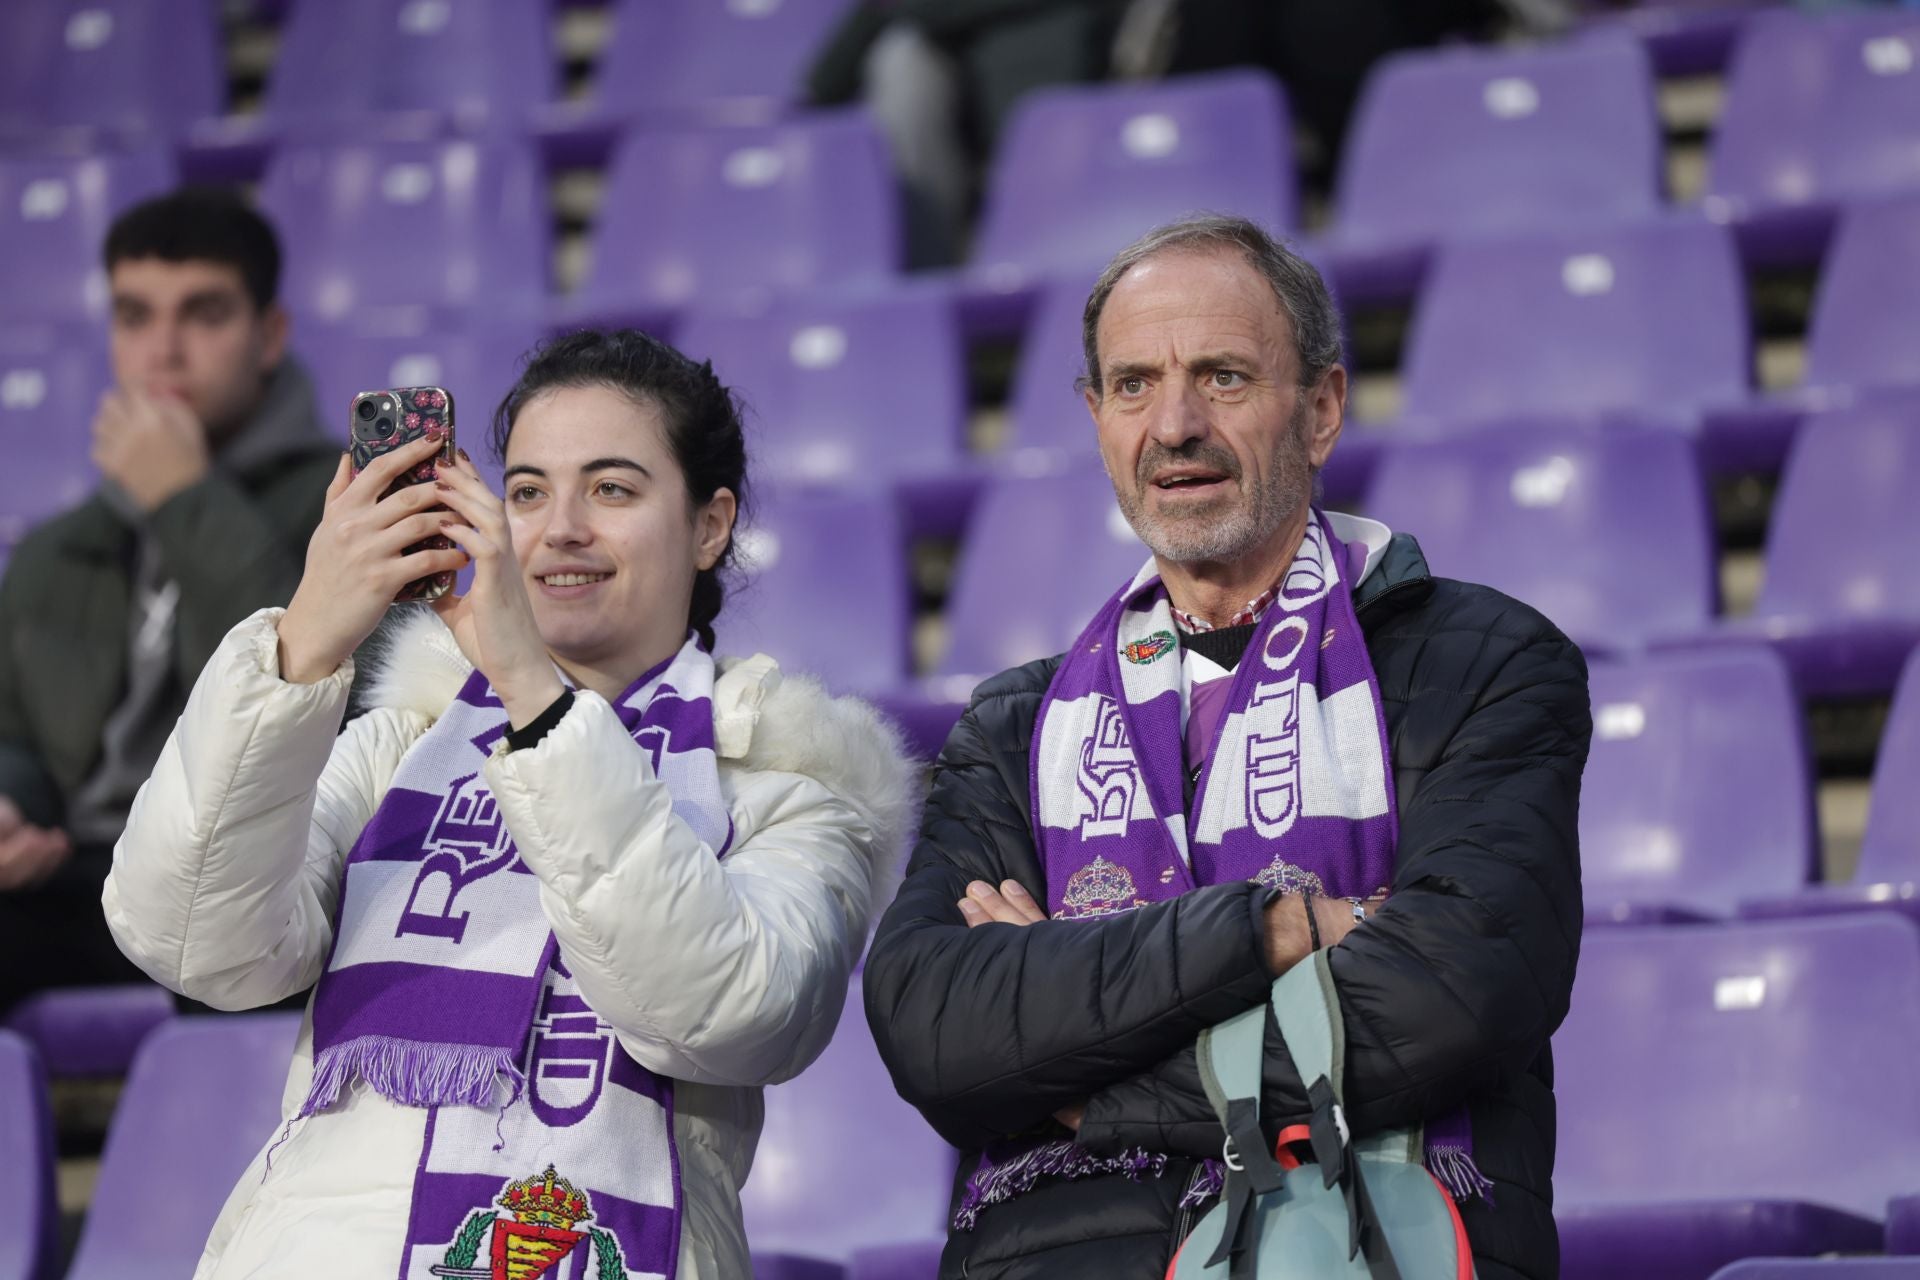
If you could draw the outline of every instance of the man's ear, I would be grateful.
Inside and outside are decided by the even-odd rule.
[[[1307,443],[1309,460],[1315,471],[1324,467],[1342,433],[1348,384],[1347,370],[1337,363],[1326,371],[1308,393],[1311,407]]]
[[[290,319],[285,309],[278,302],[268,305],[260,319],[262,334],[260,373],[269,374],[283,359],[287,349],[290,327]]]
[[[696,567],[702,571],[713,568],[723,556],[730,541],[738,510],[737,496],[729,489],[720,487],[701,509],[696,519]]]

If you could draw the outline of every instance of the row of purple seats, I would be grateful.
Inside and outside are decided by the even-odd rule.
[[[942,1240],[958,1156],[896,1092],[867,1025],[857,973],[833,1039],[820,1057],[797,1078],[765,1091],[765,1122],[741,1199],[756,1280],[924,1280],[933,1270],[919,1263],[929,1242]]]
[[[1717,1268],[1743,1257],[1879,1251],[1891,1237],[1906,1238],[1920,1176],[1920,1093],[1908,1068],[1920,1050],[1920,926],[1889,912],[1822,919],[1739,923],[1702,928],[1628,928],[1588,933],[1567,1019],[1553,1038],[1559,1122],[1554,1188],[1564,1276],[1571,1280],[1631,1275],[1649,1280],[1706,1280]]]
[[[0,1164],[0,1202],[7,1206],[8,1229],[0,1233],[0,1280],[54,1280],[58,1259],[58,1205],[55,1187],[56,1151],[46,1081],[39,1056],[30,1042],[11,1032],[0,1029],[0,1151],[7,1156]]]
[[[226,61],[215,0],[178,0],[161,7],[135,0],[14,0],[0,17],[0,141],[73,146],[186,142],[215,156],[285,137],[467,136],[536,130],[564,137],[611,129],[634,119],[765,123],[802,100],[802,73],[848,5],[847,0],[623,0],[611,8],[611,30],[589,93],[582,101],[561,101],[549,8],[526,0],[339,0],[295,5],[283,23],[261,110],[250,117],[226,117]]]
[[[1711,1280],[1920,1280],[1920,1258],[1907,1256],[1802,1259],[1780,1258],[1750,1259],[1731,1264],[1715,1273]]]

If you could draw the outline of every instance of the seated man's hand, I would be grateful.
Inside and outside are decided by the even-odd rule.
[[[968,886],[968,895],[957,904],[969,928],[994,922],[1025,926],[1048,920],[1044,910],[1017,881],[1008,878],[997,889],[983,881],[973,881]],[[1054,1118],[1065,1127],[1077,1133],[1085,1111],[1085,1103],[1074,1103],[1054,1113]]]
[[[182,401],[123,388],[107,392],[94,421],[92,457],[102,474],[117,483],[146,513],[156,510],[170,498],[201,480],[209,472],[209,449],[205,429],[191,408]]]
[[[8,798],[0,796],[0,893],[33,887],[51,875],[71,852],[70,840],[64,831],[39,827],[25,822],[17,806]]]
[[[1313,951],[1314,930],[1309,927],[1305,912],[1312,910],[1321,948],[1335,946],[1359,924],[1353,914],[1353,904],[1345,898],[1329,898],[1316,894],[1309,899],[1305,895],[1289,892],[1275,897],[1264,909],[1266,928],[1262,943],[1269,971],[1278,977]],[[1361,903],[1368,916],[1374,914],[1386,900],[1384,891]]]
[[[983,881],[972,881],[967,888],[967,897],[961,899],[957,904],[969,927],[996,922],[1023,926],[1047,920],[1046,912],[1016,880],[1007,879],[997,889]]]

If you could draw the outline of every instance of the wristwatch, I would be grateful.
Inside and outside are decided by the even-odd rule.
[[[1364,923],[1368,919],[1364,899],[1354,898],[1349,900],[1351,905],[1354,924],[1357,926]]]

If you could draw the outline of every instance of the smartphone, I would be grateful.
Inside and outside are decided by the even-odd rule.
[[[353,474],[357,476],[378,457],[423,438],[440,441],[440,452],[397,479],[383,497],[410,485],[436,482],[435,467],[440,461],[450,464],[455,460],[454,400],[446,389],[431,385],[363,391],[354,397],[350,411],[350,459]],[[452,590],[457,574],[449,570],[419,579],[402,588],[393,603],[437,600]],[[406,552],[452,548],[454,544],[442,534],[406,547]]]

